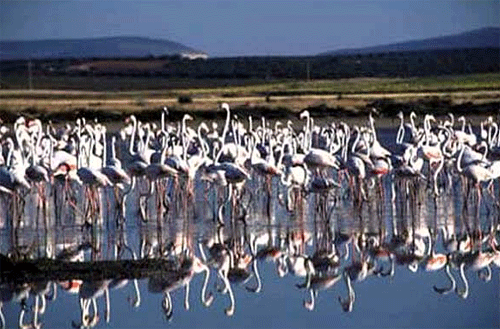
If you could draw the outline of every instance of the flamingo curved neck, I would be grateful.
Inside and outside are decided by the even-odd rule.
[[[402,143],[404,139],[404,133],[405,135],[404,126],[404,118],[402,114],[401,115],[400,120],[401,120],[399,128],[397,133],[396,140],[396,144],[402,144]]]
[[[462,166],[461,168],[461,163],[463,156],[463,155],[465,151],[465,145],[462,144],[462,148],[461,149],[458,157],[456,163],[456,168],[459,173],[462,173],[463,171]]]
[[[225,143],[226,136],[229,130],[230,118],[230,109],[228,105],[224,103],[222,107],[226,110],[226,119],[223,131],[222,138],[222,147]]]
[[[361,135],[359,129],[359,127],[355,126],[354,125],[354,130],[356,133],[356,137],[354,141],[352,146],[351,151],[352,154],[356,153],[356,149],[357,145],[359,142]]]
[[[490,147],[493,147],[497,139],[498,129],[498,125],[494,122],[493,122],[489,125],[488,130],[488,145],[490,145]]]
[[[135,136],[137,132],[137,120],[133,114],[130,118],[132,120],[133,124],[133,128],[132,135],[130,141],[129,148],[129,152],[132,156],[138,153],[134,151],[134,148]]]

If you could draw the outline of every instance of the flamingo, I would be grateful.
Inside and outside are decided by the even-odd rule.
[[[372,116],[370,112],[369,118],[371,134],[369,135],[372,137],[372,141],[370,149],[370,156],[371,158],[380,159],[387,159],[391,157],[391,152],[390,152],[385,148],[381,145],[377,138],[376,133],[373,116]]]
[[[367,171],[366,167],[370,168],[370,170],[374,167],[372,162],[369,157],[370,151],[369,147],[366,151],[366,154],[364,154],[360,151],[356,151],[361,137],[361,134],[358,126],[354,126],[354,130],[356,133],[356,138],[353,143],[351,148],[351,152],[346,161],[346,166],[351,177],[357,178],[356,180],[358,191],[358,199],[361,199],[361,196],[366,199],[366,194],[363,187],[363,181],[367,176]]]
[[[489,181],[494,177],[492,173],[489,169],[474,163],[468,165],[463,169],[461,165],[462,160],[465,150],[465,146],[462,146],[460,153],[456,162],[456,168],[459,173],[474,183],[477,190],[478,198],[478,205],[480,202],[481,197],[481,193],[480,184],[483,182]]]
[[[475,145],[477,143],[477,139],[469,124],[469,133],[465,132],[466,120],[464,116],[462,116],[457,119],[457,121],[462,121],[462,126],[461,130],[456,130],[455,133],[455,139],[456,137],[459,143],[467,144],[471,146]]]
[[[291,138],[287,138],[283,143],[282,158],[281,160],[285,167],[284,171],[282,172],[281,179],[282,184],[286,186],[299,186],[304,187],[308,182],[309,175],[308,171],[303,162],[303,158],[301,159],[297,159],[296,154],[293,150],[293,142]],[[291,154],[284,152],[287,146],[289,151],[294,152]]]
[[[304,135],[304,142],[302,146],[304,150],[308,150],[303,160],[309,169],[318,171],[328,169],[328,168],[339,169],[339,163],[335,156],[328,151],[318,148],[310,147],[311,131],[311,119],[308,111],[304,111],[299,117],[307,119],[306,128]]]
[[[325,150],[315,148],[311,148],[304,158],[304,162],[307,166],[309,168],[313,170],[317,170],[326,169],[332,168],[338,170],[339,168],[339,163],[336,157],[329,152]]]
[[[283,156],[280,156],[279,162],[275,163],[274,159],[273,152],[270,152],[270,157],[269,162],[263,159],[256,156],[257,144],[257,138],[256,133],[252,132],[255,139],[251,154],[250,155],[250,166],[253,170],[259,174],[264,176],[271,175],[282,175],[281,169],[280,169]],[[271,137],[270,148],[272,150],[274,145]],[[283,155],[283,147],[282,149],[282,153]]]
[[[126,120],[126,124],[127,123],[132,121],[133,129],[129,145],[129,153],[131,157],[130,161],[128,162],[127,169],[133,177],[139,177],[145,175],[145,170],[149,163],[149,162],[144,153],[139,151],[134,151],[134,146],[135,136],[137,132],[137,127],[138,125],[136,117],[132,115]]]
[[[113,185],[123,184],[130,185],[131,183],[131,178],[121,166],[121,161],[116,158],[115,143],[116,145],[116,137],[112,135],[111,158],[106,163],[103,154],[103,161],[107,164],[100,171],[105,174]]]
[[[424,122],[424,128],[425,140],[422,140],[419,144],[418,151],[418,155],[429,161],[429,165],[431,170],[434,168],[433,178],[434,188],[434,194],[439,195],[437,183],[438,176],[444,164],[444,156],[439,144],[435,145],[431,145],[431,140],[437,138],[435,135],[431,134],[431,130],[430,121],[435,121],[434,116],[430,115],[426,115]]]
[[[10,194],[12,194],[20,188],[30,189],[31,186],[25,177],[25,172],[24,165],[16,161],[13,163],[14,144],[11,138],[7,138],[7,142],[9,146],[9,154],[6,162],[8,167],[4,166],[0,167],[0,191]]]

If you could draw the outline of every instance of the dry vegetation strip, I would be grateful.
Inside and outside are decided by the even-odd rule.
[[[191,104],[181,104],[187,110],[205,110],[217,107],[219,102],[228,102],[234,105],[247,105],[277,107],[300,108],[324,103],[330,106],[353,107],[362,107],[372,101],[379,99],[390,99],[401,101],[430,97],[443,97],[451,99],[453,103],[470,102],[476,103],[500,100],[500,89],[499,91],[441,92],[394,93],[386,94],[381,93],[371,94],[353,94],[344,96],[340,99],[335,95],[307,95],[285,96],[275,96],[268,98],[261,96],[227,97],[223,97],[216,95],[208,97],[194,97]],[[64,99],[40,99],[18,98],[0,99],[0,108],[13,111],[28,108],[34,108],[49,111],[59,111],[74,108],[138,110],[166,106],[179,106],[178,99],[157,97],[148,98],[144,97],[140,99],[128,96],[121,98],[104,99],[84,98],[73,98],[69,97]]]
[[[313,106],[323,102],[329,106],[358,107],[365,106],[368,102],[383,98],[401,101],[432,97],[445,97],[456,103],[468,102],[481,103],[500,100],[500,73],[459,76],[399,79],[395,78],[365,78],[334,80],[274,82],[247,86],[234,86],[205,89],[200,88],[159,90],[148,90],[117,92],[99,92],[80,90],[0,90],[0,109],[14,111],[29,108],[51,111],[68,110],[72,108],[86,108],[99,110],[108,109],[136,110],[147,109],[163,106],[179,106],[179,96],[189,96],[193,102],[181,105],[187,110],[206,110],[216,107],[218,102],[229,102],[235,105],[246,105],[291,108]]]

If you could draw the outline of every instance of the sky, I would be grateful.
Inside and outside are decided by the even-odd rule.
[[[488,26],[500,26],[500,0],[476,0],[470,1],[448,0],[353,0],[308,1],[304,0],[288,1],[263,0],[247,1],[238,0],[228,1],[205,0],[149,1],[126,0],[114,1],[90,1],[78,0],[54,1],[0,0],[0,40],[30,40],[80,38],[115,36],[141,36],[176,41],[192,48],[206,52],[211,56],[290,55],[311,55],[337,49],[362,47],[453,34]]]

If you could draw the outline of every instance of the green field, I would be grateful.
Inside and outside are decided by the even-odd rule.
[[[26,77],[2,77],[5,84],[16,88],[0,89],[0,97],[46,97],[78,97],[118,98],[143,96],[148,97],[176,97],[180,95],[191,95],[204,96],[208,95],[229,96],[261,96],[269,93],[278,95],[309,94],[326,94],[389,93],[467,91],[490,90],[500,90],[500,73],[488,73],[482,74],[413,78],[361,78],[326,80],[298,81],[232,80],[192,80],[134,77],[88,77],[54,76],[33,77],[34,94],[28,91],[28,82]],[[51,90],[80,91],[60,93],[36,92],[36,90]],[[102,91],[90,91],[98,89],[91,86],[100,84]]]

